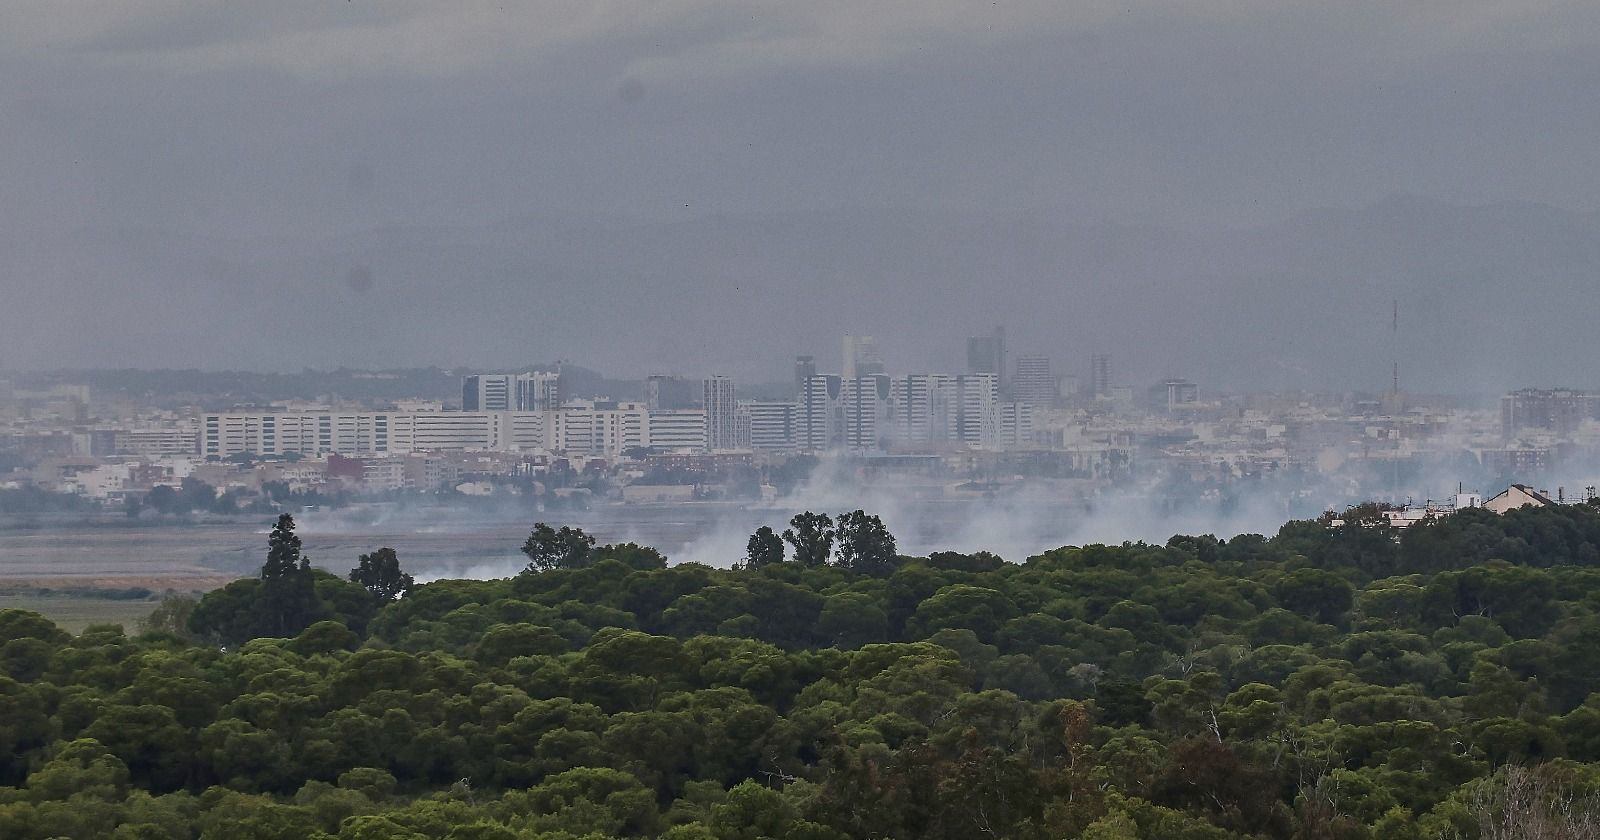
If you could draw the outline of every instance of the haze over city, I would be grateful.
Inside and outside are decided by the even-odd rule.
[[[25,3],[12,4],[0,36],[0,240],[0,369],[151,367],[260,370],[438,365],[507,368],[566,358],[626,379],[666,370],[781,382],[796,353],[828,359],[840,333],[875,334],[895,370],[958,368],[961,338],[1005,323],[1016,349],[1070,360],[1112,351],[1132,382],[1184,376],[1211,388],[1382,389],[1397,350],[1412,390],[1490,395],[1522,385],[1596,385],[1580,345],[1596,314],[1600,253],[1596,87],[1600,11],[1585,3],[1419,3],[1397,8],[1242,2],[1173,7],[1166,3],[816,4],[754,10],[716,2],[653,3],[648,13],[613,4],[231,3]],[[1388,335],[1397,298],[1404,330],[1398,349]]]
[[[785,3],[720,0],[0,0],[0,840],[1597,840],[1600,836],[1600,382],[1592,339],[1600,312],[1600,3],[1572,0],[1208,0],[817,0]]]

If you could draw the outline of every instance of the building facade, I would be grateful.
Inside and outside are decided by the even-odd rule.
[[[736,391],[733,381],[725,376],[712,376],[703,380],[703,405],[705,414],[706,446],[713,450],[732,450],[738,448],[737,408]]]
[[[1057,381],[1052,374],[1050,360],[1047,356],[1037,355],[1024,355],[1018,357],[1016,363],[1016,371],[1012,381],[1011,395],[1017,400],[1043,406],[1053,405],[1058,397],[1057,388]]]
[[[474,374],[463,377],[462,411],[548,411],[559,406],[559,374],[546,372],[530,372],[521,374]]]
[[[775,402],[753,401],[740,404],[741,412],[748,417],[750,444],[751,449],[780,452],[798,450],[797,420],[799,413],[799,404],[792,402]]]

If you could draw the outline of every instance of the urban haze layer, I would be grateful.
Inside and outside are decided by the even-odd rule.
[[[888,370],[873,336],[844,335],[837,356],[796,356],[791,379],[744,384],[726,376],[651,375],[640,381],[614,380],[570,362],[496,371],[423,369],[262,374],[186,371],[97,371],[12,374],[0,382],[0,513],[11,532],[49,528],[55,539],[84,526],[208,525],[222,539],[168,572],[185,579],[237,572],[228,555],[242,551],[263,516],[283,509],[302,513],[306,534],[334,536],[363,526],[434,537],[472,521],[520,527],[539,511],[613,519],[603,534],[663,541],[698,561],[726,566],[743,554],[735,534],[766,512],[875,502],[918,548],[1002,549],[1025,555],[1069,541],[1162,540],[1176,529],[1232,536],[1372,499],[1414,511],[1438,510],[1522,484],[1562,503],[1593,498],[1600,436],[1600,394],[1574,389],[1519,389],[1497,397],[1413,394],[1401,389],[1398,371],[1372,392],[1217,393],[1180,377],[1128,384],[1105,353],[1069,364],[1009,347],[1003,327],[965,340],[966,365],[958,370],[914,373]],[[142,580],[163,575],[134,561],[162,557],[171,547],[132,543],[117,551],[119,568],[57,567],[47,545],[14,546],[12,579]],[[412,562],[457,572],[469,554],[418,544]],[[653,521],[685,519],[669,532]]]
[[[816,0],[754,3],[731,0],[0,0],[0,840],[1600,840],[1600,385],[1591,338],[1600,315],[1600,2],[1580,0],[1210,0]]]

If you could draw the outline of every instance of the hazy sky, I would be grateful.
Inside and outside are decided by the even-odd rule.
[[[1307,370],[1307,386],[1356,386],[1388,369],[1373,352],[1394,295],[1429,300],[1460,284],[1463,270],[1482,288],[1526,281],[1516,261],[1486,277],[1458,246],[1487,247],[1466,231],[1562,228],[1531,273],[1546,278],[1573,330],[1592,322],[1600,180],[1600,5],[1592,2],[944,2],[528,2],[9,0],[0,18],[0,367],[116,365],[294,368],[304,365],[511,364],[566,357],[625,376],[661,369],[780,378],[792,353],[813,352],[833,366],[841,332],[879,333],[891,365],[959,364],[961,336],[1004,320],[1017,350],[1053,353],[1073,373],[1091,350],[1111,350],[1129,377],[1176,373],[1223,385],[1281,384]],[[1488,297],[1459,314],[1478,328],[1434,322],[1420,301],[1405,307],[1429,337],[1406,349],[1453,388],[1538,379],[1539,353],[1462,370],[1455,362],[1547,327]],[[1182,313],[1200,310],[1237,332],[1343,277],[1360,293],[1345,320],[1299,312],[1255,344],[1232,335],[1224,352]]]

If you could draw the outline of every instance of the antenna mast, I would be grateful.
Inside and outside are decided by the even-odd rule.
[[[1399,343],[1398,332],[1398,301],[1396,297],[1393,301],[1392,330],[1392,354],[1393,360],[1392,383],[1392,394],[1399,395],[1398,373],[1398,347]]]

